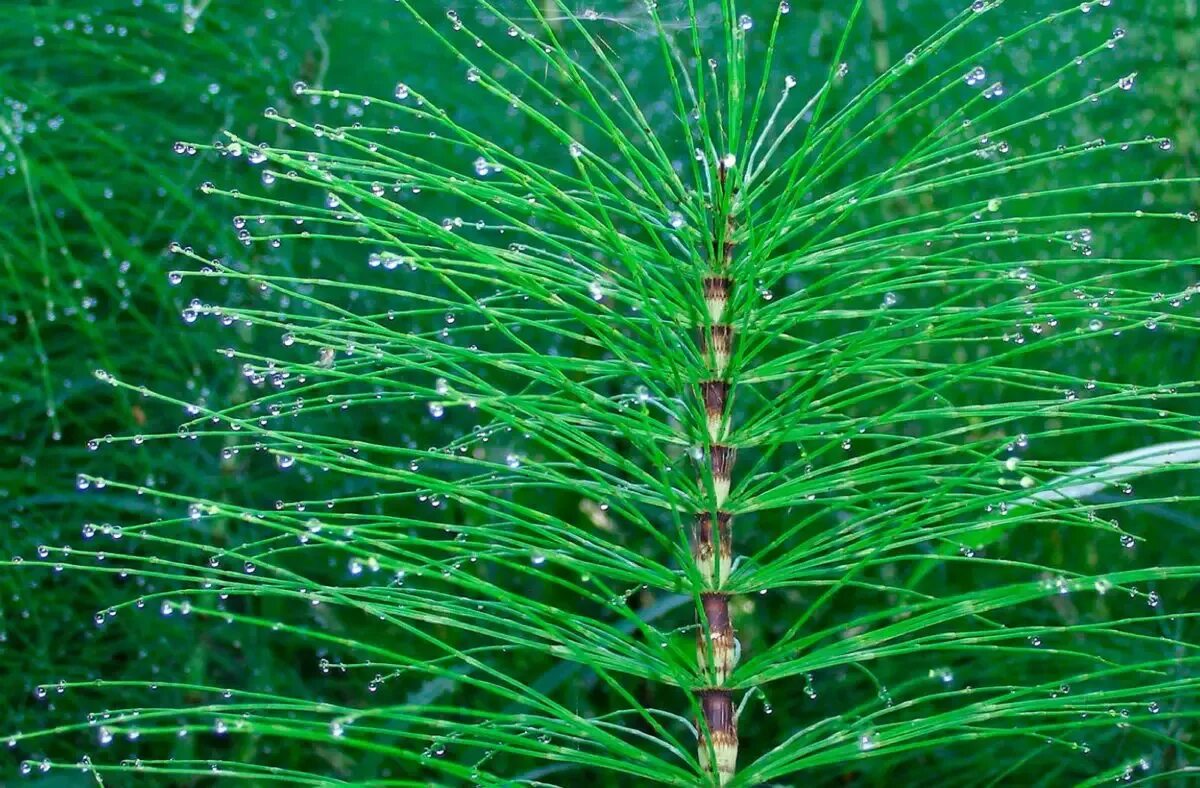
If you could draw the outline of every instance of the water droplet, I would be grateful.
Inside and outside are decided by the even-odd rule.
[[[750,30],[753,26],[753,20],[749,15],[743,14],[738,19],[738,25],[741,30],[746,31]]]

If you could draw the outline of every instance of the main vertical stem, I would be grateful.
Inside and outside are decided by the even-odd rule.
[[[705,685],[696,691],[702,719],[698,721],[698,758],[703,770],[721,785],[728,783],[735,773],[738,747],[737,720],[727,680],[735,664],[736,644],[730,607],[730,594],[723,589],[732,569],[732,515],[723,509],[729,495],[736,450],[723,442],[729,430],[729,409],[733,388],[729,373],[729,362],[735,334],[730,307],[733,283],[727,275],[735,251],[733,236],[736,224],[731,207],[721,209],[725,217],[715,225],[710,270],[702,282],[709,320],[701,329],[701,346],[708,365],[708,377],[699,383],[699,394],[705,410],[709,437],[708,467],[715,504],[715,520],[712,511],[696,512],[692,537],[693,556],[704,585],[698,612],[697,659],[700,674],[706,677]],[[714,206],[729,206],[733,202],[725,191],[727,170],[722,163],[717,170],[721,193],[714,196]]]

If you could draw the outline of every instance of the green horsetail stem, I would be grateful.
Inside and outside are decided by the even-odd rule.
[[[730,594],[722,588],[732,569],[732,514],[723,510],[730,493],[737,449],[724,443],[729,427],[729,408],[733,387],[729,366],[735,330],[729,308],[734,282],[722,273],[734,262],[736,222],[730,202],[734,192],[727,191],[728,169],[723,161],[718,166],[716,183],[722,193],[714,196],[714,204],[725,206],[725,216],[714,219],[711,269],[701,282],[709,321],[701,329],[701,343],[712,377],[700,382],[699,389],[708,441],[708,482],[712,487],[714,515],[707,511],[697,512],[692,547],[700,576],[706,585],[700,596],[697,663],[700,674],[708,680],[697,693],[703,718],[698,726],[698,756],[702,769],[723,786],[735,775],[738,749],[737,719],[728,682],[736,661],[737,647],[730,606]]]

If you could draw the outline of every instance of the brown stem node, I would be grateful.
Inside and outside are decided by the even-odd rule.
[[[701,349],[705,357],[712,359],[717,374],[723,374],[728,367],[734,335],[734,328],[728,324],[716,324],[701,332]]]
[[[708,429],[711,438],[714,442],[721,439],[725,414],[731,388],[728,382],[716,380],[709,380],[700,382],[701,393],[705,408]]]
[[[732,561],[732,515],[727,512],[718,512],[716,518],[716,544],[714,540],[712,516],[708,513],[697,513],[693,528],[693,554],[699,571],[709,588],[718,588],[731,573]]]
[[[732,469],[736,459],[736,449],[725,445],[715,444],[711,446],[710,457],[710,464],[714,491],[716,498],[716,506],[721,507],[728,498],[731,486]]]
[[[707,729],[712,743],[711,757],[706,737],[702,734],[698,752],[701,769],[709,774],[716,770],[720,785],[728,783],[735,773],[738,748],[735,713],[731,691],[723,689],[707,689],[698,692],[703,719],[701,730]]]
[[[710,319],[715,325],[720,322],[729,300],[732,288],[732,280],[722,276],[710,276],[703,279],[704,295]]]

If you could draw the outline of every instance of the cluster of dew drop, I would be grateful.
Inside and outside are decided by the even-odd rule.
[[[1058,326],[1058,321],[1050,314],[1026,327],[1018,325],[1016,331],[1004,333],[1003,341],[1022,345],[1030,338],[1024,329],[1035,335],[1045,335]],[[1093,234],[1091,229],[1085,228],[1075,231],[1068,231],[1064,235],[1070,249],[1085,257],[1093,256]],[[1103,307],[1104,295],[1093,301],[1093,309],[1101,313],[1084,321],[1082,329],[1091,332],[1102,332],[1108,319],[1121,318]],[[1008,141],[994,141],[986,134],[979,137],[979,156],[989,158],[997,153],[1009,153],[1010,147]],[[1028,269],[1022,266],[1013,272],[1012,277],[1030,291],[1038,290],[1038,278]],[[1135,144],[1130,142],[1111,144],[1102,138],[1087,141],[1081,146],[1084,151],[1111,147],[1128,152]],[[964,74],[963,81],[968,86],[983,85],[987,79],[987,70],[981,65],[975,65]],[[1142,142],[1166,153],[1174,149],[1171,139],[1149,135]],[[1116,27],[1104,44],[1104,49],[1112,49],[1128,34],[1124,28]],[[1114,86],[1121,91],[1133,90],[1137,74],[1129,74],[1118,79]],[[983,94],[986,99],[1004,95],[1003,85],[997,82],[987,86]],[[1142,325],[1153,332],[1163,324],[1163,315],[1144,319]],[[1111,5],[1108,0],[1101,2],[1082,3],[1079,10],[1085,13]],[[1200,221],[1200,214],[1193,212],[1179,213],[1174,217],[1194,222]],[[1017,242],[1022,234],[1014,228],[1004,232],[1004,236],[1013,242]],[[1000,209],[1000,200],[992,199],[987,202],[987,211],[994,213]],[[1178,306],[1190,296],[1189,292],[1171,300],[1172,306]],[[977,11],[989,10],[987,4],[975,3],[972,8]],[[1139,219],[1147,213],[1140,208],[1130,213]],[[1083,56],[1076,56],[1075,63],[1082,66],[1087,59]],[[1069,150],[1067,145],[1059,144],[1057,152],[1065,153]],[[1120,335],[1122,329],[1118,328],[1106,333],[1116,336]],[[1077,289],[1075,294],[1082,299],[1091,298]],[[1089,98],[1092,103],[1099,101],[1099,94],[1092,94]],[[1072,392],[1067,392],[1067,400],[1076,399]],[[981,212],[976,214],[977,220],[983,216]],[[964,128],[970,122],[964,119]]]
[[[1097,296],[1076,287],[1074,296],[1089,303],[1098,316],[1088,318],[1078,330],[1094,333],[1104,331],[1107,319],[1125,320],[1107,309],[1104,302],[1114,295],[1112,290]],[[1102,596],[1112,588],[1112,583],[1103,577],[1077,582],[1060,577],[1045,579],[1045,588],[1059,594],[1067,594],[1086,585]],[[1070,249],[1084,257],[1092,257],[1094,236],[1091,229],[1084,228],[1064,233]],[[969,87],[984,86],[988,77],[985,67],[976,65],[966,72],[962,81]],[[1011,277],[1029,291],[1037,291],[1038,283],[1032,272],[1023,267],[1012,272]],[[980,139],[982,157],[994,152],[1009,153],[1008,142],[995,143],[985,136]],[[1040,335],[1058,326],[1058,320],[1050,315],[1028,327],[1033,334]],[[1174,149],[1171,139],[1147,136],[1144,141],[1147,145],[1165,153]],[[1141,596],[1149,607],[1156,608],[1160,605],[1160,597],[1157,591],[1142,592],[1130,588],[1130,597]],[[1116,80],[1115,88],[1126,93],[1134,88],[1137,76],[1134,72]],[[1003,83],[987,84],[982,95],[986,99],[1001,98],[1005,92]],[[1130,781],[1133,768],[1149,770],[1149,762],[1144,757],[1118,775],[1118,780]],[[873,731],[859,736],[859,749],[870,750],[877,745]],[[1113,49],[1127,32],[1118,26],[1105,43],[1105,49]],[[1172,306],[1178,307],[1190,299],[1196,287],[1189,287],[1171,300]],[[1150,332],[1159,329],[1164,317],[1147,317],[1141,324]],[[1110,6],[1109,0],[1080,4],[1080,11],[1086,14],[1095,8]],[[1121,532],[1120,544],[1132,550],[1136,543],[1135,536]],[[1033,488],[1038,482],[1027,474],[1017,480],[1020,488]],[[1083,149],[1098,149],[1109,145],[1104,139],[1096,139],[1083,144]],[[1019,331],[1014,335],[1005,334],[1004,341],[1022,344],[1026,338]],[[1011,456],[1003,463],[1007,471],[1016,471],[1019,457]],[[1027,437],[1023,435],[1009,445],[1008,451],[1027,446]],[[1066,400],[1071,402],[1080,399],[1080,392],[1070,389],[1063,392]],[[1174,216],[1191,222],[1200,221],[1196,211]],[[988,200],[987,210],[994,213],[1000,209],[1000,200]],[[1133,489],[1129,483],[1120,483],[1119,488],[1124,495],[1132,495]],[[1151,701],[1146,708],[1151,713],[1159,713],[1161,704]],[[1034,635],[1029,637],[1030,646],[1042,646],[1041,637]],[[973,4],[974,11],[988,10],[989,5],[981,1]],[[887,307],[895,303],[894,294],[890,294],[880,306]],[[964,545],[961,552],[971,558],[977,553]],[[1089,391],[1096,389],[1096,382],[1090,379],[1083,388]],[[948,671],[937,675],[944,681],[951,682],[952,676]],[[1126,152],[1133,146],[1129,143],[1120,143],[1119,149]],[[1162,301],[1165,295],[1157,293],[1150,302]],[[999,509],[1001,514],[1007,513],[1007,505],[1001,502]],[[1013,241],[1017,241],[1017,230],[1008,234]],[[1089,99],[1094,104],[1100,98],[1094,93]],[[1139,210],[1130,214],[1139,218],[1145,214]],[[1107,332],[1119,337],[1120,328]],[[1065,152],[1067,146],[1059,146],[1058,151]],[[916,59],[905,58],[910,66]],[[988,503],[987,510],[992,511],[993,505]],[[1114,529],[1121,530],[1113,520]]]
[[[115,718],[106,712],[89,716],[89,723],[95,727],[97,744],[109,746],[120,732],[127,741],[136,741],[141,734],[138,728],[124,726],[136,720],[136,714]],[[18,143],[42,127],[55,132],[64,122],[61,116],[45,118],[24,115],[27,107],[6,97],[5,106],[15,120],[11,127]],[[42,543],[36,547],[37,559],[54,562],[54,572],[64,571],[68,560],[86,560],[81,556],[88,555],[100,565],[109,557],[104,550],[89,553],[67,546],[57,549]],[[224,326],[232,325],[236,317],[195,299],[181,312],[184,323],[194,323],[200,316],[208,314],[219,318]],[[116,542],[126,536],[121,526],[87,523],[82,528],[83,538],[88,541],[102,535]],[[69,765],[42,758],[23,760],[19,766],[20,773],[46,772]],[[119,304],[122,311],[128,308],[132,293],[124,278],[131,268],[129,260],[121,260],[117,266],[118,278],[115,283],[124,300]],[[109,485],[104,477],[80,474],[75,479],[75,488],[80,492],[105,490]],[[187,615],[193,610],[191,600],[177,601],[163,600],[157,608],[162,616]],[[67,690],[67,682],[59,681],[51,685],[39,685],[32,691],[36,699],[47,701]],[[87,35],[102,31],[106,34],[124,36],[128,30],[107,25],[94,27],[81,15],[80,32]],[[215,508],[193,503],[188,506],[188,519],[197,520],[202,516],[216,514]],[[115,441],[112,434],[86,441],[88,451],[97,451]],[[117,615],[117,607],[110,607],[95,613],[95,624],[102,625]],[[198,146],[180,141],[174,145],[175,153],[185,156],[197,155]],[[252,164],[266,161],[265,149],[250,148],[245,156]],[[93,310],[98,301],[90,296],[81,296],[78,308],[85,312]],[[167,81],[167,71],[160,69],[150,74],[150,83],[160,85]],[[211,729],[218,735],[226,734],[231,724],[218,718]],[[99,370],[95,377],[103,384],[117,385],[116,377]],[[8,156],[1,177],[17,173],[12,158]],[[294,460],[288,455],[278,454],[279,469],[289,468]],[[171,285],[182,283],[184,273],[175,271],[167,276]],[[242,156],[243,150],[238,143],[226,148],[227,155]],[[141,496],[155,485],[152,477],[135,491]],[[91,769],[91,759],[86,755],[76,764],[86,772]],[[55,322],[60,315],[51,304],[44,319]],[[269,378],[281,388],[287,377],[286,371]],[[75,19],[68,19],[61,26],[61,30],[72,31],[77,28]],[[507,464],[510,468],[519,467],[518,455],[510,452]],[[198,416],[202,409],[200,405],[187,405],[188,416]],[[8,738],[8,748],[15,748],[22,737],[18,734]],[[128,442],[140,446],[147,438],[138,434]],[[68,305],[60,314],[72,317],[77,307]],[[245,562],[244,573],[253,574],[256,568],[252,562]],[[203,193],[216,192],[215,186],[206,183],[200,188]],[[140,596],[131,606],[139,609],[147,606]],[[194,430],[180,430],[183,437],[197,438]],[[267,375],[247,373],[261,383],[268,379]],[[33,42],[35,47],[44,46],[45,39],[38,35]],[[203,275],[214,273],[216,269],[205,267],[196,272]],[[220,562],[214,554],[208,565],[216,569]],[[106,248],[103,253],[104,260],[113,259],[113,252]],[[104,199],[114,199],[112,189],[105,188]],[[143,575],[135,574],[134,578],[140,586],[146,581]],[[207,92],[214,96],[220,89],[214,83]],[[134,759],[127,764],[141,769],[141,760]],[[185,250],[173,243],[171,251],[177,253]],[[23,563],[20,555],[12,557],[13,564]],[[121,570],[118,575],[123,578],[131,576],[129,571]],[[180,727],[180,736],[186,735],[189,729]],[[234,430],[241,429],[239,424],[231,424]],[[61,434],[56,432],[54,440],[61,439]],[[233,727],[244,727],[240,720]],[[94,323],[95,315],[87,315]],[[249,243],[248,234],[242,241]]]
[[[272,361],[264,365],[243,364],[243,375],[255,386],[269,385],[281,390],[291,382],[303,384],[306,379],[304,373],[292,377],[285,367]],[[434,388],[438,399],[427,402],[429,416],[434,419],[442,419],[452,394],[451,388],[445,379],[438,379]],[[467,453],[472,447],[487,444],[495,430],[482,425],[476,425],[469,438],[443,450]],[[199,316],[206,314],[222,317],[223,324],[229,325],[233,316],[223,314],[221,308],[202,305],[194,301],[185,312],[185,322],[193,322]],[[290,469],[296,464],[297,455],[289,451],[278,451],[260,441],[254,447],[261,451],[274,451],[276,464],[280,470]],[[505,468],[515,470],[521,467],[524,454],[517,449],[500,450]],[[391,269],[401,266],[401,259],[390,254],[373,254],[369,263]],[[266,427],[270,418],[278,417],[282,410],[278,404],[272,404],[267,415],[257,418],[258,427]],[[443,506],[446,500],[443,496],[422,494],[420,500],[427,501],[435,508]],[[323,348],[320,366],[327,367],[332,365],[333,349]],[[283,334],[282,343],[287,348],[297,342],[297,332]],[[351,575],[361,574],[363,564],[353,558],[350,563]],[[289,411],[291,415],[297,415],[306,402],[299,399]],[[230,459],[239,449],[227,447],[223,451],[223,459]],[[457,321],[454,313],[447,313],[445,322],[449,327]],[[477,406],[473,398],[465,397],[461,400],[472,410]],[[369,558],[366,564],[373,572],[379,570],[375,559]],[[174,271],[171,275],[172,284],[181,281],[182,276]],[[235,431],[241,428],[240,422],[230,420],[229,425]],[[300,533],[302,544],[308,541],[310,533]],[[415,473],[419,467],[415,459],[409,469]],[[348,356],[354,352],[354,348],[348,346],[345,350]],[[194,438],[196,433],[188,429],[188,436]],[[201,410],[197,408],[189,413],[195,415]],[[296,509],[303,510],[303,504],[297,504]],[[187,251],[175,246],[173,251]],[[277,510],[284,505],[277,502]],[[533,560],[539,564],[544,558]],[[214,415],[214,422],[220,420]],[[326,505],[332,507],[332,500]],[[324,358],[328,350],[329,358]]]
[[[270,384],[282,389],[288,383],[288,374],[284,371],[268,369],[261,371],[248,364],[244,369],[247,378],[257,385],[266,385],[270,374]],[[348,565],[349,574],[353,576],[361,575],[365,570],[375,573],[381,569],[377,557],[369,556],[365,560],[351,559]],[[187,600],[176,602],[163,600],[159,611],[164,617],[178,613],[185,616],[191,611],[191,604]],[[191,504],[188,509],[189,519],[196,520],[201,517],[217,514],[216,508],[199,504]],[[107,485],[103,479],[80,475],[78,483],[79,490],[102,489]],[[280,470],[288,470],[296,464],[296,455],[281,452],[276,454],[276,464]],[[518,451],[508,451],[504,456],[504,463],[510,470],[521,467],[522,457]],[[313,520],[314,525],[300,535],[300,542],[306,543],[310,535],[321,530],[320,522]],[[486,429],[477,428],[472,440],[486,443],[490,436]],[[192,304],[191,310],[197,315],[208,313],[219,314],[219,310]],[[437,394],[445,396],[451,392],[444,378],[435,385]],[[442,417],[441,405],[430,403],[430,415],[436,418]],[[252,562],[247,561],[244,568],[245,574],[253,574],[257,569]],[[545,556],[535,553],[530,560],[536,565],[546,561]],[[115,615],[115,610],[111,609],[105,614],[98,614],[98,623]],[[209,560],[209,566],[215,568],[220,565],[219,556],[214,554]],[[106,527],[102,531],[119,540],[120,532]],[[397,585],[402,585],[405,571],[396,569]],[[85,528],[85,537],[92,537],[97,530],[93,525]],[[199,415],[202,409],[198,407],[189,407],[189,415]],[[101,380],[116,382],[105,373],[99,373]],[[434,495],[431,502],[435,508],[442,502]],[[294,336],[283,341],[286,347],[296,340]],[[458,450],[466,452],[469,441],[462,443]],[[38,550],[41,557],[49,555],[48,549]],[[172,274],[172,282],[182,281],[182,277]],[[96,441],[88,448],[99,448],[101,441]],[[411,469],[415,472],[418,468],[415,460]],[[446,321],[451,324],[455,321],[451,315]],[[218,721],[217,726],[224,726],[223,721]],[[261,442],[256,448],[265,449]],[[190,437],[195,437],[195,432],[189,432]],[[303,378],[296,378],[297,382],[303,382]],[[313,605],[319,601],[314,597]],[[233,422],[234,429],[240,428]],[[434,754],[440,754],[434,747]]]

